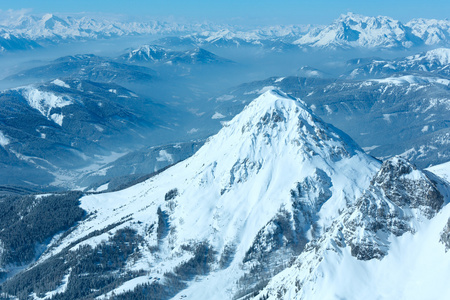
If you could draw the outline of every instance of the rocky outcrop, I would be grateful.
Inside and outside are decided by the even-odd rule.
[[[449,219],[441,234],[440,238],[440,242],[444,244],[446,252],[450,249],[450,217]]]
[[[431,219],[440,209],[445,201],[433,182],[424,174],[403,158],[395,157],[384,162],[380,169],[371,182],[370,186],[357,201],[356,205],[343,215],[343,222],[342,231],[346,241],[350,245],[352,255],[362,260],[369,260],[375,258],[380,259],[386,255],[389,244],[388,238],[392,234],[400,236],[407,232],[415,232],[413,218],[418,219],[424,218]]]

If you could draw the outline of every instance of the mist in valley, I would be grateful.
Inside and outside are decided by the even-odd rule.
[[[150,147],[162,147],[169,144],[200,142],[220,130],[223,121],[228,120],[242,109],[247,102],[237,97],[228,102],[227,95],[241,89],[241,85],[253,82],[262,82],[269,78],[308,77],[333,81],[343,77],[348,71],[347,61],[356,58],[373,58],[390,59],[417,53],[417,49],[400,51],[356,49],[318,49],[295,47],[285,49],[269,48],[256,45],[240,45],[221,47],[213,44],[202,47],[217,57],[217,62],[197,62],[189,63],[166,61],[127,61],[126,56],[143,45],[160,45],[163,36],[144,35],[119,37],[89,41],[75,41],[56,43],[42,43],[43,48],[1,54],[0,88],[4,94],[19,87],[33,86],[39,89],[54,89],[54,80],[78,80],[112,86],[102,86],[103,91],[113,91],[123,88],[143,105],[142,109],[134,104],[124,102],[129,96],[115,95],[124,98],[113,105],[126,106],[134,115],[138,114],[140,122],[149,123],[141,127],[137,126],[129,136],[112,132],[107,144],[99,144],[94,140],[88,140],[84,143],[95,145],[84,148],[64,143],[65,150],[75,154],[74,159],[69,155],[64,156],[64,167],[60,170],[61,162],[49,168],[46,162],[42,165],[40,154],[33,153],[27,161],[27,167],[52,169],[53,186],[65,187],[68,182],[73,183],[73,178],[82,178],[83,183],[93,184],[84,177],[89,173],[94,173],[119,157]],[[160,47],[170,53],[189,53],[199,47],[186,45],[164,45]],[[72,91],[57,91],[76,97],[90,97],[99,91],[78,91],[71,85]],[[81,59],[79,67],[70,56],[79,57],[84,55],[88,57]],[[166,159],[168,164],[175,163],[175,159],[153,157],[154,161]],[[53,139],[54,146],[60,144],[59,139]],[[2,183],[11,184],[15,180]],[[103,126],[101,122],[94,126]],[[71,187],[81,188],[76,184]],[[51,140],[47,134],[47,142]],[[15,164],[10,157],[10,163]]]

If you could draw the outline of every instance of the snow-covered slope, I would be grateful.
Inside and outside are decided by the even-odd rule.
[[[26,50],[38,48],[42,47],[39,44],[32,40],[18,36],[12,34],[5,30],[0,29],[0,53],[9,51]]]
[[[305,243],[321,234],[345,208],[359,197],[381,164],[364,153],[349,137],[315,117],[303,103],[279,91],[270,90],[256,99],[212,138],[192,157],[140,184],[119,192],[87,196],[81,200],[81,207],[88,212],[89,217],[61,239],[55,240],[35,268],[29,270],[30,274],[62,255],[75,254],[97,247],[111,235],[119,234],[127,228],[132,228],[142,240],[137,249],[135,259],[126,262],[126,267],[118,272],[135,272],[137,278],[121,283],[114,291],[115,295],[136,288],[135,293],[143,293],[143,284],[156,289],[169,285],[172,297],[179,291],[195,299],[203,298],[228,299],[254,290],[301,252]],[[65,275],[70,267],[70,259],[61,272]],[[69,279],[69,291],[71,282],[78,276],[74,272]],[[102,288],[102,294],[110,292]],[[208,258],[204,260],[205,250]]]
[[[97,82],[105,82],[109,83],[114,82],[123,85],[130,83],[147,83],[153,80],[157,77],[157,73],[153,70],[149,68],[120,63],[112,59],[102,57],[91,54],[79,54],[77,55],[60,57],[43,66],[36,67],[22,71],[16,74],[9,76],[5,79],[13,82],[18,80],[39,81],[57,78],[71,78],[81,80],[89,80]]]

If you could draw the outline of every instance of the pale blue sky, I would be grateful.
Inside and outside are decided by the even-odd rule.
[[[0,0],[0,10],[4,11],[10,9],[31,9],[33,13],[39,14],[49,12],[56,13],[97,12],[126,14],[131,15],[164,17],[169,16],[203,20],[234,21],[239,23],[284,24],[328,24],[342,13],[351,12],[372,16],[383,15],[389,16],[404,22],[416,17],[444,19],[450,18],[450,1],[446,0],[336,0],[231,0],[224,1],[207,0],[130,0],[124,1],[108,0]]]

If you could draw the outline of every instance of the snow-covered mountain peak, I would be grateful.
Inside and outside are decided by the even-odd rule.
[[[350,156],[357,150],[361,151],[358,146],[354,143],[346,135],[339,132],[331,126],[326,124],[316,117],[311,112],[302,101],[291,97],[280,90],[273,89],[267,91],[250,103],[244,110],[244,111],[227,124],[228,128],[224,128],[218,136],[228,134],[235,137],[240,141],[248,141],[252,140],[252,149],[258,149],[259,154],[269,144],[271,156],[273,151],[281,153],[288,150],[298,154],[304,155],[304,160],[317,155],[328,158],[333,157]],[[262,143],[255,146],[256,138]],[[246,149],[245,153],[249,153],[250,149]],[[239,130],[239,134],[235,133]]]
[[[358,14],[352,12],[348,12],[344,14],[342,14],[333,22],[334,24],[345,23],[351,25],[360,24],[368,21],[369,20],[373,20],[377,19],[374,17],[370,17]]]
[[[421,44],[419,38],[410,34],[407,28],[400,22],[391,18],[383,16],[373,17],[368,17],[351,13],[342,15],[330,25],[320,30],[311,31],[293,43],[300,45],[308,45],[314,47],[324,47],[345,48],[355,47],[372,48],[380,47],[383,48],[409,48],[416,44]]]
[[[387,23],[399,24],[400,22],[389,17],[385,16],[370,17],[350,12],[349,12],[345,14],[341,14],[339,18],[335,20],[334,24],[335,23],[338,23],[343,22],[352,25],[360,24],[360,26],[365,27],[369,25],[372,26],[380,26]]]
[[[251,269],[255,266],[270,270],[301,252],[306,241],[315,237],[328,228],[343,209],[360,197],[381,164],[367,155],[344,134],[314,116],[304,103],[278,90],[268,90],[253,101],[239,114],[230,121],[193,156],[142,183],[118,192],[85,196],[81,201],[81,206],[90,216],[82,222],[70,234],[55,242],[52,248],[39,259],[44,261],[63,251],[77,251],[88,245],[95,247],[110,235],[126,228],[133,228],[145,241],[146,246],[139,249],[140,254],[126,268],[131,270],[151,269],[141,283],[153,283],[151,277],[159,277],[163,274],[181,274],[183,266],[187,267],[201,245],[208,248],[212,256],[205,266],[211,276],[208,281],[192,281],[192,286],[183,292],[195,299],[201,289],[203,298],[230,299],[239,292],[236,282],[252,275]],[[131,290],[138,284],[133,281],[126,284]],[[259,277],[251,280],[250,287],[259,282]],[[216,286],[222,286],[218,292]],[[195,274],[202,275],[204,271]]]

